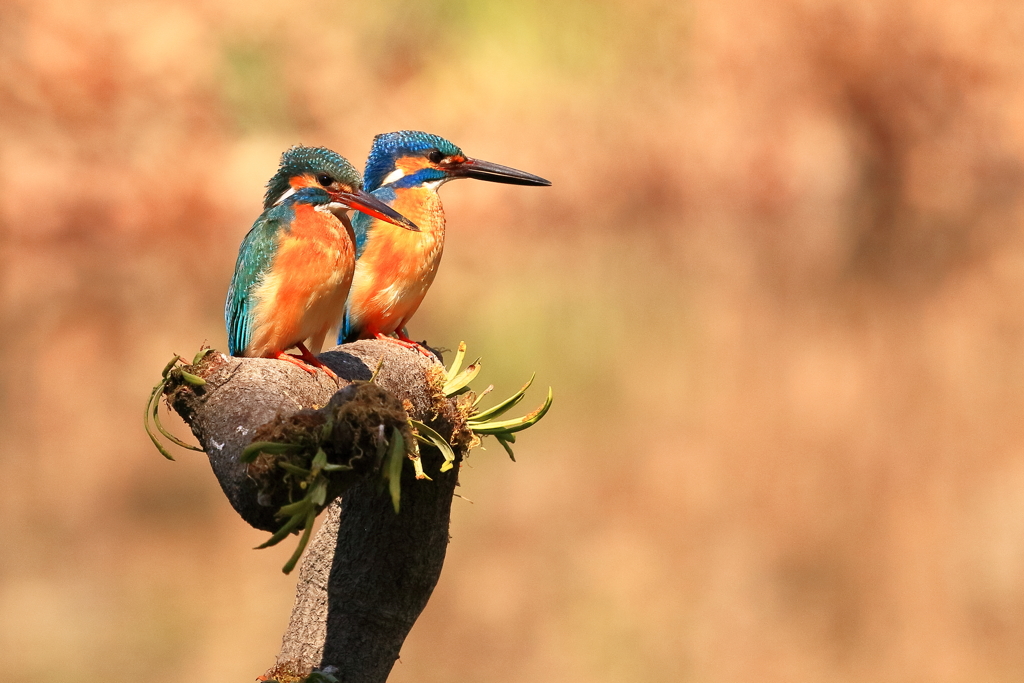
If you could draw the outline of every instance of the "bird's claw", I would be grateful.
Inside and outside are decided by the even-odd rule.
[[[275,358],[286,361],[299,367],[315,377],[318,369],[324,371],[335,383],[340,384],[340,379],[337,374],[317,358],[302,345],[298,345],[303,355],[298,356],[281,352],[276,355]]]
[[[330,368],[321,362],[303,343],[296,345],[301,354],[301,359],[307,364],[323,371],[339,385],[341,381],[339,376]]]
[[[421,344],[401,335],[397,338],[379,333],[375,337],[390,342],[411,350],[416,350],[427,358],[431,359],[435,359],[435,354],[426,348]]]
[[[274,358],[290,363],[315,376],[317,370],[315,367],[311,367],[302,359],[293,355],[281,352],[274,356]]]

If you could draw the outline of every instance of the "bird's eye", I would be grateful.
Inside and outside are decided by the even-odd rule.
[[[324,174],[319,174],[316,179],[321,186],[327,187],[333,184],[334,180],[331,176]]]
[[[431,151],[428,155],[428,159],[433,163],[439,163],[446,157],[443,153],[436,149]]]

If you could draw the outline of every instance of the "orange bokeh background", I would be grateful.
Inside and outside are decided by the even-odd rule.
[[[361,166],[374,133],[410,127],[442,134],[470,154],[548,177],[549,190],[457,181],[443,188],[449,230],[444,264],[410,332],[449,349],[465,339],[499,393],[510,394],[533,370],[557,395],[550,416],[520,439],[514,465],[496,447],[472,453],[455,506],[447,565],[432,600],[408,640],[391,681],[612,682],[1018,681],[1024,675],[1024,5],[1006,0],[562,1],[473,0],[286,3],[8,0],[0,5],[0,461],[0,660],[5,681],[250,681],[272,664],[290,609],[294,579],[278,571],[291,548],[252,551],[266,536],[246,527],[228,507],[202,455],[181,451],[176,464],[161,459],[141,430],[144,401],[172,352],[190,355],[205,341],[225,347],[221,308],[239,242],[260,210],[262,188],[283,150],[294,143],[331,146]]]

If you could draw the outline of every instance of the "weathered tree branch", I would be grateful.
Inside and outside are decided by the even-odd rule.
[[[423,610],[438,579],[446,552],[451,499],[457,482],[458,467],[441,474],[442,457],[432,448],[421,448],[424,468],[432,480],[416,480],[410,463],[403,468],[400,512],[396,514],[386,490],[382,492],[374,462],[366,461],[363,473],[358,469],[331,493],[344,489],[344,496],[329,505],[321,528],[308,549],[301,566],[292,617],[275,667],[267,674],[283,682],[305,676],[313,668],[333,667],[343,683],[385,682],[414,621]],[[185,419],[202,445],[228,499],[245,521],[257,528],[274,531],[283,523],[274,515],[282,501],[268,491],[266,477],[280,476],[272,468],[260,472],[239,462],[239,454],[257,436],[289,420],[289,424],[323,424],[326,412],[348,401],[364,400],[357,381],[369,379],[383,357],[375,384],[399,400],[387,410],[401,404],[410,417],[430,425],[455,445],[459,462],[470,436],[455,400],[446,398],[439,391],[440,364],[389,342],[372,340],[349,344],[320,356],[345,382],[358,384],[341,390],[323,372],[314,376],[293,365],[269,359],[238,359],[213,352],[187,371],[203,378],[207,384],[199,386],[182,381],[180,372],[171,374],[166,393],[173,408]],[[359,443],[335,430],[332,447],[364,452]]]

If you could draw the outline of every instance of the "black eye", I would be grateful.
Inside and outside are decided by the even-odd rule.
[[[320,174],[315,178],[322,186],[327,187],[333,184],[334,180],[331,176],[324,174]]]
[[[428,157],[429,161],[433,163],[439,163],[446,157],[443,153],[436,149],[429,152]]]

